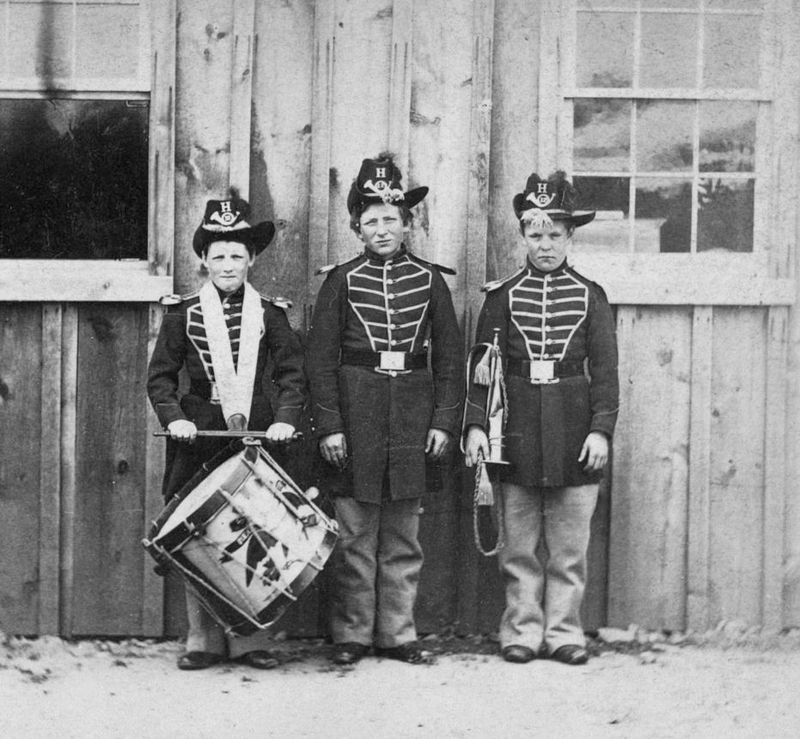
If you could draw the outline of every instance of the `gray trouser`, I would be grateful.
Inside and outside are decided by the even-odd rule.
[[[242,636],[230,637],[225,634],[224,630],[208,613],[202,606],[196,596],[187,587],[186,596],[188,627],[186,646],[186,652],[198,651],[213,653],[234,658],[252,651],[269,649],[269,631],[263,630],[248,636]]]
[[[420,499],[385,501],[379,505],[359,502],[349,498],[337,498],[335,503],[340,535],[331,560],[333,580],[333,592],[331,602],[331,632],[334,643],[355,642],[384,648],[396,646],[416,640],[413,612],[423,555],[418,539]]]
[[[591,519],[597,502],[598,485],[555,488],[530,488],[504,482],[502,491],[506,544],[498,553],[498,563],[505,582],[506,607],[501,620],[499,634],[501,646],[522,645],[537,651],[543,642],[550,653],[563,645],[585,645],[585,639],[580,620],[580,607],[586,582],[586,556],[589,540]]]

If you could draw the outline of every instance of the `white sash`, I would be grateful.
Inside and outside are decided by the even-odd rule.
[[[237,369],[234,366],[231,345],[219,295],[212,282],[208,282],[200,289],[199,296],[214,374],[214,379],[218,389],[223,415],[226,420],[235,414],[242,414],[248,421],[252,399],[259,345],[263,329],[263,310],[258,292],[245,281]]]

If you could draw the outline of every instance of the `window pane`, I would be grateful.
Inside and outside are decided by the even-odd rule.
[[[147,225],[148,107],[129,107],[125,101],[54,100],[0,100],[0,188],[3,194],[0,204],[0,257],[17,258],[145,259],[147,255]]]
[[[653,101],[639,100],[637,104],[637,171],[683,171],[690,170],[692,166],[692,136],[695,107],[694,103],[663,101]]]
[[[71,62],[73,38],[72,19],[72,7],[67,5],[41,4],[30,5],[13,5],[13,10],[9,15],[9,34],[13,42],[8,45],[9,63],[9,75],[13,77],[39,77],[44,80],[69,77],[72,73]]]
[[[576,99],[574,106],[574,166],[577,171],[628,171],[630,162],[630,118],[631,102],[626,100],[604,99]]]
[[[578,13],[576,81],[579,87],[628,87],[632,86],[633,66],[633,15],[629,13]]]
[[[139,8],[135,5],[92,5],[79,7],[77,13],[77,44],[80,51],[76,58],[76,76],[95,78],[129,78],[135,76],[138,68],[139,38]]]
[[[750,180],[707,179],[700,180],[698,191],[698,234],[697,251],[724,250],[739,252],[753,252],[754,194],[754,182]]]
[[[696,62],[697,58],[698,28],[697,16],[685,14],[645,14],[642,18],[641,63],[641,73],[640,86],[645,87],[668,88],[695,88],[697,83]]]
[[[711,15],[706,18],[706,27],[704,61],[704,88],[757,88],[759,84],[758,58],[760,30],[760,19],[754,16],[718,15]]]
[[[648,253],[669,252],[690,252],[691,236],[691,184],[689,180],[682,180],[659,178],[639,178],[637,182],[635,195],[636,209],[635,251]]]
[[[629,237],[629,194],[630,180],[626,177],[585,177],[575,176],[573,182],[579,194],[579,209],[598,211],[595,220],[580,228],[580,232],[575,244],[575,252],[598,253],[623,253],[628,251]],[[581,249],[582,243],[587,245],[585,250]]]
[[[700,171],[735,172],[754,171],[757,104],[745,102],[707,101],[700,103]]]

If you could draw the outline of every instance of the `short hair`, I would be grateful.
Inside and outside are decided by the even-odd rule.
[[[562,222],[566,224],[567,230],[566,232],[569,237],[574,233],[576,227],[573,221],[566,219],[553,219],[553,222]],[[519,220],[519,226],[520,234],[524,236],[526,227],[530,222],[529,220],[523,218]]]
[[[369,202],[359,201],[355,206],[350,216],[350,227],[356,234],[360,234],[360,219],[363,214],[370,206],[383,204],[379,202]],[[404,201],[396,203],[388,203],[391,205],[396,205],[399,209],[402,220],[404,226],[410,226],[413,220],[413,213]]]

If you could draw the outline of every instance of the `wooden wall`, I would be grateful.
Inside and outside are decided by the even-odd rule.
[[[175,135],[173,272],[176,292],[187,293],[204,280],[190,243],[205,202],[233,186],[250,198],[256,220],[275,220],[277,238],[256,263],[253,281],[263,292],[292,299],[291,323],[302,335],[320,282],[316,267],[354,255],[360,246],[349,230],[345,196],[362,158],[391,148],[402,164],[407,186],[428,185],[432,190],[418,210],[411,242],[420,255],[459,269],[449,281],[468,345],[483,282],[513,270],[522,258],[510,201],[532,170],[551,167],[553,110],[541,110],[540,49],[554,43],[550,36],[540,37],[542,13],[553,12],[553,3],[524,0],[176,0],[174,16],[159,6],[162,16],[174,19],[174,131],[168,107],[160,111],[158,136]],[[707,628],[726,618],[778,628],[800,625],[800,496],[795,486],[800,392],[795,378],[800,334],[794,309],[766,305],[634,304],[625,299],[616,306],[621,355],[622,407],[612,472],[602,487],[591,547],[585,626],[640,624],[654,629]],[[0,303],[0,562],[0,629],[16,633],[108,634],[178,634],[183,629],[182,600],[173,582],[163,589],[138,541],[158,510],[162,447],[149,436],[156,424],[143,395],[146,364],[161,310],[147,303]],[[426,501],[421,530],[426,559],[419,599],[420,630],[492,631],[496,626],[503,599],[495,561],[478,556],[472,538],[471,480],[454,458],[443,494]],[[292,633],[313,634],[324,631],[324,575],[284,624]],[[797,221],[785,228],[790,256],[781,276],[794,279]],[[162,188],[157,195],[169,220],[172,204]],[[797,136],[793,135],[792,174],[796,193]],[[155,211],[163,250],[171,239]],[[781,103],[797,109],[796,90]]]

